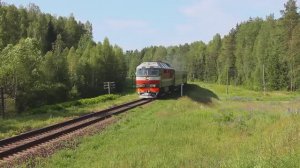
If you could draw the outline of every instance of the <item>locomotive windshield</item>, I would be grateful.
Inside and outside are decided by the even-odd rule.
[[[142,69],[137,69],[136,76],[140,77],[147,76],[159,76],[159,69],[151,68],[140,68]]]

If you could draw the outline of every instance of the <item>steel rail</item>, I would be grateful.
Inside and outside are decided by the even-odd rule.
[[[77,130],[88,126],[105,119],[112,116],[126,111],[139,106],[143,105],[152,101],[154,99],[140,99],[134,101],[117,106],[89,114],[63,122],[42,128],[30,131],[13,137],[0,140],[0,160],[30,148],[51,140],[59,137],[63,135]],[[43,134],[48,134],[44,136]]]

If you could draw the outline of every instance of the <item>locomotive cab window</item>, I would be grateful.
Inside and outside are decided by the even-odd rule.
[[[137,69],[136,75],[139,77],[148,76],[159,76],[160,72],[159,69],[153,68],[140,68],[142,69]]]

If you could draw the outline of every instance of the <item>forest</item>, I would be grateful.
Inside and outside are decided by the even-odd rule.
[[[276,18],[271,14],[264,19],[260,18],[251,18],[247,21],[238,24],[226,35],[216,34],[211,41],[207,43],[200,41],[174,46],[150,46],[141,50],[125,51],[119,46],[110,44],[109,39],[105,37],[102,43],[93,41],[92,26],[90,22],[83,23],[76,20],[72,14],[68,17],[55,16],[41,12],[38,6],[30,4],[26,7],[17,7],[0,1],[0,86],[4,88],[6,95],[15,100],[16,109],[21,112],[29,108],[84,97],[91,97],[105,93],[102,82],[115,81],[118,92],[124,89],[126,77],[134,76],[136,66],[143,61],[167,61],[177,69],[188,71],[189,80],[198,80],[213,83],[240,85],[255,90],[282,90],[297,91],[300,87],[300,17],[295,0],[288,0],[284,5],[280,18]]]
[[[210,42],[206,43],[199,41],[188,44],[167,47],[161,46],[155,46],[147,47],[139,51],[128,51],[126,54],[129,59],[129,74],[133,74],[137,64],[143,61],[158,60],[164,60],[169,62],[177,68],[185,70],[188,72],[190,80],[199,80],[214,83],[226,84],[228,82],[232,85],[241,85],[254,90],[261,90],[265,87],[266,90],[284,90],[295,91],[299,89],[300,85],[300,20],[300,16],[298,12],[298,8],[295,0],[289,0],[284,5],[284,10],[280,11],[282,16],[278,19],[275,19],[273,13],[264,19],[260,18],[251,18],[247,21],[237,24],[235,28],[232,28],[228,34],[223,37],[217,33]]]
[[[17,7],[3,3],[0,6],[0,84],[4,89],[7,96],[15,100],[16,108],[20,111],[26,110],[29,107],[33,107],[84,97],[92,97],[100,94],[104,94],[103,86],[103,82],[108,81],[114,81],[118,83],[117,89],[121,91],[126,75],[126,68],[125,57],[121,48],[117,46],[112,46],[106,37],[103,42],[97,43],[93,41],[92,30],[92,26],[90,22],[82,23],[76,20],[71,14],[69,17],[56,17],[49,14],[42,13],[37,5],[31,4],[26,7]]]

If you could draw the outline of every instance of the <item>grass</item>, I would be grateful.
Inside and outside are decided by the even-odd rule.
[[[53,105],[49,105],[27,111],[20,114],[11,114],[4,119],[0,119],[0,139],[1,139],[17,135],[23,132],[42,127],[67,120],[81,115],[107,108],[114,105],[124,103],[137,98],[136,94],[131,93],[127,95],[107,95],[99,96],[94,98],[82,99]]]
[[[129,113],[118,116],[121,120],[116,124],[110,126],[100,134],[80,139],[81,143],[78,148],[62,150],[47,159],[38,159],[36,167],[231,167],[296,167],[300,165],[300,104],[299,93],[277,92],[270,92],[265,96],[261,93],[235,87],[230,87],[230,94],[227,96],[225,86],[212,84],[198,83],[193,83],[188,86],[184,97],[171,96],[154,102],[145,106],[134,109]]]

